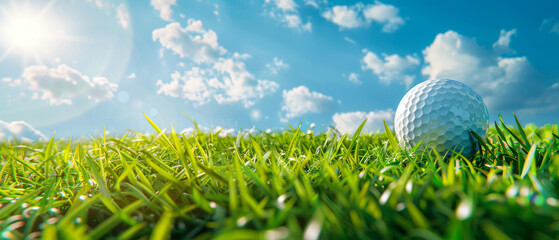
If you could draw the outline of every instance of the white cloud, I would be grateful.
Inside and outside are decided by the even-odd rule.
[[[236,52],[233,54],[233,58],[235,59],[244,60],[252,58],[253,57],[249,54],[244,53],[242,54]]]
[[[168,83],[164,83],[162,80],[158,80],[156,84],[159,88],[158,93],[177,98],[183,98],[197,103],[202,105],[208,102],[212,96],[213,92],[208,83],[208,79],[206,79],[206,75],[208,75],[207,70],[202,69],[198,68],[193,68],[187,72],[186,70],[182,76],[177,70],[171,75],[172,81]]]
[[[405,22],[402,17],[399,16],[399,9],[392,5],[385,4],[376,0],[374,4],[363,5],[363,3],[359,2],[352,6],[342,5],[337,5],[323,12],[322,16],[340,27],[340,29],[350,29],[364,27],[368,27],[373,22],[383,25],[382,32],[393,32],[402,26]]]
[[[344,37],[344,40],[349,43],[354,44],[356,44],[356,41],[348,37]]]
[[[289,68],[289,64],[285,63],[283,60],[276,57],[274,57],[273,61],[274,62],[270,64],[266,64],[266,67],[273,73],[271,74],[276,74],[282,69],[284,69]]]
[[[136,78],[136,74],[135,73],[131,73],[130,76],[129,74],[127,78],[131,79],[135,79]]]
[[[130,15],[127,6],[124,4],[120,4],[117,9],[117,18],[119,22],[119,23],[124,29],[128,29],[128,28],[130,25],[131,20],[130,19]]]
[[[503,29],[500,31],[500,35],[498,39],[493,45],[494,48],[501,48],[506,50],[510,48],[509,47],[511,41],[511,37],[516,34],[516,29],[514,29],[507,31]]]
[[[279,9],[283,11],[296,11],[297,7],[297,6],[293,0],[266,0],[266,3],[272,3]]]
[[[255,109],[250,112],[250,116],[252,120],[257,121],[261,120],[262,116],[262,112],[260,110],[256,109]]]
[[[363,3],[359,3],[353,6],[338,5],[331,8],[333,9],[329,9],[322,13],[322,16],[326,19],[338,25],[341,29],[348,28],[348,29],[361,27],[366,25],[366,22],[360,17],[360,13],[363,8]]]
[[[307,87],[303,86],[299,86],[288,91],[284,90],[282,94],[283,100],[282,111],[286,112],[285,118],[292,118],[297,117],[303,115],[307,113],[319,113],[324,111],[328,109],[331,105],[333,101],[332,97],[316,92],[311,92]]]
[[[211,80],[210,82],[210,86],[223,89],[225,93],[218,93],[214,98],[220,103],[243,101],[246,108],[254,104],[256,99],[260,99],[269,94],[273,93],[279,88],[278,84],[272,81],[256,79],[251,73],[247,71],[244,63],[243,62],[231,59],[225,59],[221,58],[213,67],[218,73],[222,75],[222,82]]]
[[[171,21],[172,11],[171,7],[172,5],[176,5],[176,0],[151,0],[151,4],[154,8],[160,12],[160,16],[163,20],[170,21]]]
[[[338,113],[334,114],[332,118],[334,126],[337,130],[343,133],[353,134],[364,120],[367,119],[367,121],[362,131],[363,132],[375,132],[379,130],[383,131],[384,127],[384,122],[385,120],[390,127],[393,123],[394,116],[394,112],[391,108],[387,110],[373,111],[367,113],[359,111],[353,112]]]
[[[269,94],[273,93],[279,88],[278,84],[272,81],[256,79],[251,73],[247,71],[244,63],[238,60],[232,59],[221,58],[210,68],[194,67],[182,74],[176,72],[171,75],[172,81],[168,83],[158,80],[156,85],[159,87],[158,93],[173,97],[180,98],[195,102],[200,105],[208,103],[211,99],[215,99],[220,104],[236,102],[242,102],[245,107],[250,107],[258,100]]]
[[[221,21],[219,9],[219,5],[218,4],[214,4],[214,10],[213,12],[216,17],[217,17],[218,21]]]
[[[361,85],[362,83],[359,79],[359,78],[358,74],[354,73],[350,73],[348,76],[348,80],[354,84]]]
[[[233,128],[225,128],[221,126],[216,126],[216,127],[212,129],[208,127],[199,125],[198,128],[201,132],[205,132],[208,133],[211,131],[214,135],[215,133],[219,132],[218,136],[221,137],[233,136],[236,134],[236,130]],[[184,134],[186,136],[195,135],[199,134],[198,133],[195,128],[186,128],[182,130],[181,129],[180,134]]]
[[[316,9],[319,9],[320,7],[320,3],[317,2],[317,0],[305,0],[305,4],[306,6],[310,6]]]
[[[559,21],[553,18],[547,18],[542,21],[542,23],[539,28],[539,31],[544,31],[552,33],[559,34]]]
[[[559,91],[545,85],[546,80],[544,76],[534,68],[525,56],[513,57],[502,57],[499,43],[496,48],[488,49],[477,44],[475,39],[464,36],[452,31],[447,32],[438,34],[433,42],[423,50],[425,65],[421,72],[431,79],[440,78],[449,78],[463,82],[477,91],[483,98],[490,111],[497,112],[520,111],[532,111],[539,108],[543,111],[542,106],[546,106],[546,109],[557,109],[559,101]]]
[[[101,9],[108,10],[115,7],[116,5],[114,3],[108,2],[104,2],[100,0],[86,0],[87,2],[95,4],[95,6]],[[107,14],[109,13],[108,11]]]
[[[131,17],[129,11],[128,4],[124,3],[118,4],[112,3],[116,1],[109,0],[85,0],[88,2],[95,4],[98,8],[103,10],[106,15],[111,15],[114,13],[116,19],[117,19],[118,23],[123,29],[127,29],[130,27],[131,23]]]
[[[218,44],[217,34],[212,30],[208,30],[204,29],[202,21],[199,20],[189,19],[188,24],[185,28],[181,28],[180,23],[175,22],[167,25],[163,28],[155,29],[152,33],[152,37],[153,41],[159,41],[162,46],[183,58],[189,57],[190,58],[197,63],[206,62],[214,62],[219,56],[223,55],[227,52],[223,47]]]
[[[13,137],[27,141],[36,140],[40,139],[41,140],[47,140],[46,136],[38,130],[33,127],[29,124],[23,121],[19,121],[5,122],[0,120],[0,139],[7,139]]]
[[[78,71],[66,65],[62,64],[55,68],[49,68],[43,65],[38,65],[27,67],[23,72],[21,79],[14,79],[6,78],[2,80],[13,87],[21,87],[26,88],[34,93],[33,97],[48,101],[52,105],[58,105],[63,104],[72,105],[72,100],[81,96],[86,96],[94,101],[99,102],[112,99],[119,86],[115,83],[110,83],[106,77],[94,77],[91,79]]]
[[[303,23],[303,22],[299,16],[294,14],[285,14],[283,17],[282,22],[286,23],[289,28],[298,29],[296,30],[302,31],[306,31],[311,32],[312,30],[312,24],[308,20],[307,23]]]
[[[218,135],[220,137],[224,137],[231,136],[235,134],[235,129],[231,128],[224,128],[220,126],[216,126],[212,132],[215,133],[219,132]]]
[[[403,58],[396,54],[389,55],[384,53],[382,55],[383,60],[376,54],[368,50],[364,49],[363,52],[365,55],[362,60],[362,70],[371,70],[374,74],[378,76],[380,81],[385,84],[389,84],[393,82],[405,85],[408,89],[415,79],[415,74],[413,73],[420,63],[420,61],[418,57],[414,55],[407,55]]]
[[[201,105],[208,103],[211,99],[215,99],[220,104],[236,102],[242,102],[245,107],[250,107],[258,100],[280,88],[276,82],[258,79],[247,70],[243,60],[250,58],[250,54],[233,53],[231,57],[226,57],[227,50],[218,44],[217,35],[214,31],[204,29],[202,22],[198,20],[188,19],[188,26],[182,29],[179,23],[171,23],[164,27],[153,31],[153,40],[160,42],[163,47],[169,49],[182,58],[190,59],[195,63],[193,67],[183,73],[176,72],[171,75],[172,82],[165,83],[161,80],[157,80],[158,93],[173,97],[186,99]]]
[[[102,8],[104,7],[104,3],[102,1],[98,0],[96,0],[95,4],[96,4],[97,7]]]
[[[363,14],[367,22],[373,21],[378,23],[383,24],[382,31],[387,32],[393,32],[403,25],[404,21],[399,15],[399,9],[392,5],[383,4],[379,1],[375,1],[375,4],[369,5],[363,10]]]
[[[293,0],[265,0],[265,7],[270,6],[266,10],[268,13],[268,15],[275,19],[277,19],[283,23],[288,27],[296,30],[302,32],[312,32],[312,23],[308,20],[305,24],[299,15],[297,10],[298,6]]]

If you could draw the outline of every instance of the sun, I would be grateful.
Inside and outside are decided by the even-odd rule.
[[[35,8],[27,4],[21,6],[17,6],[12,3],[11,8],[4,8],[0,9],[0,44],[4,45],[0,49],[5,49],[4,53],[0,53],[0,62],[13,52],[13,53],[22,55],[26,62],[29,57],[33,57],[36,62],[41,62],[41,57],[48,54],[54,40],[63,38],[52,16],[48,15],[48,10],[52,2],[41,8]]]
[[[32,16],[24,12],[23,14],[14,16],[10,20],[5,26],[3,35],[10,46],[25,52],[31,53],[39,51],[42,47],[47,47],[46,44],[50,39],[49,32],[52,31],[51,26],[47,21],[36,16]]]

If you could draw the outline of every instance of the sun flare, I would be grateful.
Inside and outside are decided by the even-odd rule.
[[[36,8],[33,6],[26,4],[19,6],[12,2],[11,8],[6,8],[0,9],[0,43],[5,52],[0,53],[0,62],[9,55],[13,54],[17,54],[23,57],[27,61],[31,57],[37,62],[41,62],[43,57],[49,57],[48,55],[52,54],[52,48],[55,41],[67,38],[57,25],[57,21],[52,16],[47,13],[52,2],[41,8]]]
[[[25,52],[32,53],[36,52],[47,46],[46,46],[49,40],[49,34],[52,30],[51,24],[46,19],[42,19],[25,13],[19,15],[13,16],[5,26],[4,36],[10,46]]]

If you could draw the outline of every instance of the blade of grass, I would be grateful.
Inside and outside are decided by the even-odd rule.
[[[147,226],[147,222],[141,222],[137,224],[132,226],[126,230],[121,234],[118,236],[117,240],[124,240],[133,239],[137,239],[139,238],[135,235],[137,234],[142,230],[144,230]]]
[[[120,223],[123,219],[127,217],[129,218],[127,215],[134,211],[143,205],[143,201],[141,200],[137,200],[129,205],[121,211],[119,213],[115,214],[108,219],[104,221],[89,233],[91,239],[99,239],[103,238],[103,237]]]
[[[516,114],[513,113],[517,126],[519,132],[523,140],[523,141],[525,144],[526,145],[530,144],[528,139],[523,128],[518,119],[516,115]]]
[[[385,120],[383,120],[385,131],[389,141],[390,145],[394,147],[393,148],[394,150],[399,149],[399,147],[398,142],[396,138],[390,129],[388,125]]]
[[[191,162],[195,164],[195,166],[207,174],[215,180],[227,185],[228,181],[222,176],[210,168],[199,162],[194,154],[190,145],[187,140],[183,140],[183,141],[186,146],[186,151],[189,157]]]
[[[100,191],[102,195],[111,200],[111,196],[106,183],[105,179],[100,175],[96,165],[89,156],[86,155],[85,157],[89,165],[91,174],[92,174],[95,181],[96,181]]]
[[[1,208],[0,209],[0,220],[4,220],[8,217],[13,215],[12,213],[21,207],[27,200],[32,198],[37,197],[39,192],[43,191],[42,187],[41,189],[37,189],[33,191],[28,193],[21,197],[15,202],[6,205]]]
[[[535,155],[537,148],[537,143],[533,144],[524,162],[524,164],[520,178],[523,179],[530,171],[534,176],[536,173],[536,166]]]
[[[169,211],[165,211],[158,221],[154,228],[154,229],[150,237],[150,239],[155,240],[165,239],[169,239],[172,227],[173,227],[174,214],[173,213]]]
[[[26,162],[19,158],[15,156],[12,156],[12,158],[23,165],[36,174],[43,179],[45,179],[45,178],[40,172],[36,170],[36,168],[27,162]]]
[[[499,118],[500,121],[503,127],[509,134],[511,136],[523,147],[522,149],[526,154],[530,148],[528,144],[528,143],[525,142],[519,137],[510,130],[506,125],[502,119],[503,118]]]

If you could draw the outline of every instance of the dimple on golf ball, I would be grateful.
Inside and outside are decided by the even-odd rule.
[[[422,141],[419,149],[434,149],[441,154],[445,154],[449,151],[460,152],[467,158],[477,153],[477,140],[469,133],[470,129],[485,138],[489,122],[488,110],[482,99],[473,89],[458,81],[446,79],[437,79],[435,80],[428,80],[417,85],[408,91],[399,104],[395,114],[394,124],[397,138],[399,142],[403,143],[408,147],[413,147]]]

